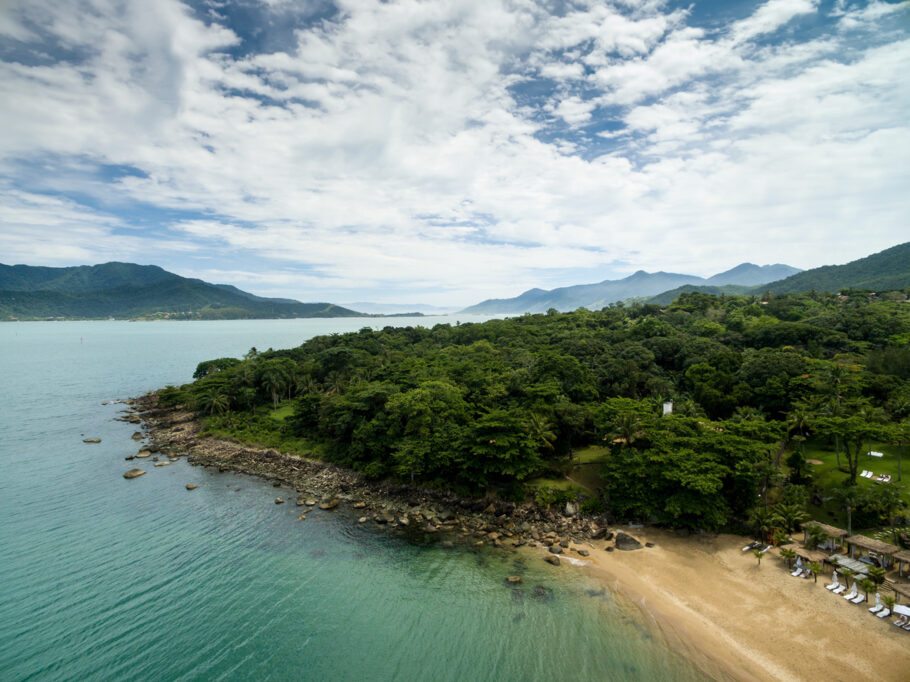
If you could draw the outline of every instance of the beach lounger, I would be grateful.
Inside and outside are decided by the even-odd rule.
[[[866,600],[866,598],[864,594],[859,594],[854,598],[850,600],[850,601],[855,604],[859,604]]]
[[[877,615],[878,618],[884,618],[888,617],[891,613],[889,609],[885,608],[883,608]]]
[[[753,541],[742,548],[742,552],[744,552],[757,548],[761,543],[757,541]]]
[[[806,568],[800,577],[807,579],[812,576],[812,572],[810,569]]]
[[[835,594],[840,595],[846,590],[846,585],[840,585],[840,586],[831,591]]]
[[[837,589],[840,586],[836,579],[835,580],[834,582],[824,587],[829,591]]]
[[[904,625],[908,622],[908,617],[904,615],[903,615],[893,622],[894,625],[898,627],[902,627]]]
[[[766,553],[766,552],[772,548],[772,545],[768,544],[770,545],[765,546],[761,551],[762,554]]]
[[[884,606],[881,600],[881,595],[877,592],[875,596],[875,605],[867,610],[874,614],[882,610]]]

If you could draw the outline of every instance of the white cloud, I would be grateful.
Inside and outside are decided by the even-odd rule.
[[[810,0],[769,0],[744,19],[708,30],[662,2],[579,3],[562,16],[551,16],[541,4],[512,0],[446,2],[344,0],[337,16],[297,30],[295,44],[253,54],[242,33],[200,21],[177,0],[130,4],[111,0],[20,0],[0,14],[1,39],[68,58],[0,61],[0,171],[10,189],[1,199],[0,250],[30,262],[71,262],[170,254],[180,272],[200,272],[306,299],[310,290],[351,292],[357,288],[423,287],[464,304],[489,295],[517,294],[551,272],[591,271],[608,263],[710,274],[747,259],[807,266],[850,259],[905,239],[908,177],[908,41],[879,2],[844,12],[812,40],[757,42],[817,8]],[[120,207],[131,204],[199,212],[199,220],[175,220],[170,242],[133,230]],[[84,193],[109,203],[109,215],[68,199],[41,198],[40,191]],[[268,259],[278,275],[200,261],[203,253],[213,260]],[[30,181],[16,170],[35,159],[46,159],[53,177]],[[102,164],[137,169],[105,181],[90,174]],[[898,33],[872,41],[868,32],[878,21]],[[275,12],[296,12],[294,3],[275,3]],[[590,138],[611,146],[600,157]],[[37,39],[38,25],[55,40]],[[88,168],[84,177],[62,168]],[[850,32],[862,24],[862,41]]]

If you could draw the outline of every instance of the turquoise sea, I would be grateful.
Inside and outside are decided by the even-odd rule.
[[[0,324],[0,676],[1,680],[270,680],[696,680],[704,677],[639,621],[635,611],[600,592],[573,568],[516,563],[517,556],[412,546],[385,531],[354,524],[346,511],[314,512],[300,523],[293,505],[274,505],[277,492],[268,482],[176,463],[131,481],[121,478],[138,446],[130,437],[136,426],[114,420],[124,405],[101,403],[129,397],[169,384],[187,382],[199,360],[242,355],[250,348],[291,347],[316,334],[350,331],[365,326],[449,323],[451,318],[181,322],[40,322]],[[507,589],[503,578],[518,572],[525,578],[520,590]],[[82,437],[101,437],[101,444],[83,444]]]

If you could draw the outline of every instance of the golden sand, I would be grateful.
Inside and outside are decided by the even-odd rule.
[[[664,634],[674,649],[681,651],[712,677],[745,680],[891,680],[910,681],[910,634],[891,625],[895,617],[880,619],[868,612],[869,604],[855,605],[825,589],[831,574],[819,575],[818,581],[791,577],[784,561],[769,550],[759,566],[753,553],[740,551],[749,539],[732,535],[682,537],[654,528],[631,531],[641,542],[652,541],[656,546],[634,551],[605,552],[603,541],[578,546],[590,550],[589,564],[579,569],[564,561],[559,570],[582,570],[640,609],[644,618]]]

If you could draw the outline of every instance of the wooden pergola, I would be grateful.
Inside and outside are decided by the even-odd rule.
[[[892,555],[894,560],[898,561],[899,567],[899,574],[903,577],[903,565],[906,561],[910,566],[910,550],[902,550],[897,552]]]
[[[829,557],[829,553],[821,550],[815,550],[802,547],[796,547],[794,550],[797,555],[811,562],[825,563]]]
[[[886,559],[891,559],[893,564],[893,559],[896,554],[902,551],[900,547],[886,543],[861,535],[855,535],[847,537],[846,541],[850,548],[850,554],[851,558],[855,558],[856,549],[859,548],[878,555],[882,558],[882,564],[887,567],[889,563]]]
[[[808,543],[808,529],[811,527],[818,527],[829,537],[837,539],[840,547],[843,548],[843,540],[848,536],[848,532],[845,530],[816,521],[809,521],[801,524],[801,527],[804,531],[804,544]]]
[[[886,586],[888,587],[898,595],[902,596],[910,600],[910,584],[904,583],[898,583],[886,582]]]

